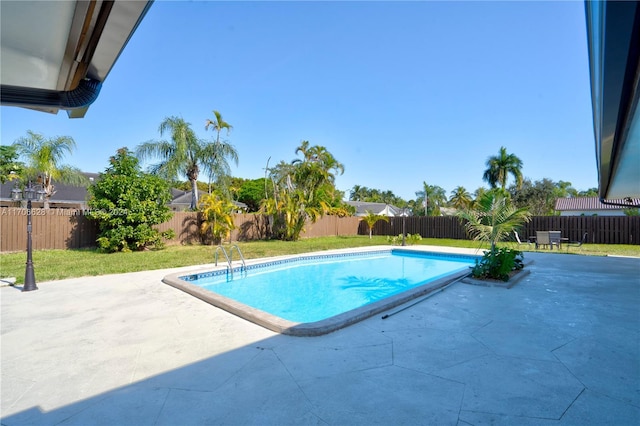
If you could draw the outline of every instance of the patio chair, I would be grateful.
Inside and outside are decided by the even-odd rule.
[[[586,242],[588,235],[589,234],[585,232],[582,237],[581,241],[573,241],[566,244],[567,248],[567,253],[569,249],[569,247],[578,247],[582,249],[582,245]]]
[[[549,235],[549,231],[536,231],[536,241],[535,248],[537,249],[542,246],[547,246],[551,247],[551,243]]]
[[[552,250],[554,245],[559,249],[561,248],[561,231],[549,231],[549,236],[551,248]]]
[[[528,241],[522,242],[520,239],[519,235],[517,231],[513,231],[514,233],[515,238],[518,244],[518,246],[525,244],[527,244],[529,247],[531,243],[531,242],[527,240]]]

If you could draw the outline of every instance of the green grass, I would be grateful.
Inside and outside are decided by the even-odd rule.
[[[205,264],[213,262],[214,247],[194,245],[192,246],[170,246],[163,250],[107,254],[92,250],[52,250],[34,251],[33,258],[36,277],[37,281],[48,281],[74,277],[91,276]],[[374,236],[371,240],[366,236],[351,236],[347,237],[325,237],[301,240],[296,242],[270,241],[243,242],[238,244],[245,258],[249,259],[324,250],[379,245],[388,245],[386,237]],[[616,255],[640,257],[640,245],[611,245],[587,244],[580,248],[570,248],[568,253],[587,255]],[[0,254],[0,277],[16,277],[18,285],[23,283],[26,257],[25,252]],[[488,245],[473,241],[444,239],[423,239],[419,244],[426,245],[487,249]],[[525,251],[536,251],[533,246],[518,246],[512,243],[503,243],[510,247]],[[564,247],[561,251],[554,250],[553,253],[566,255],[567,251]],[[549,250],[538,250],[543,253]]]

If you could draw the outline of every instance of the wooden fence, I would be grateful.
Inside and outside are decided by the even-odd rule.
[[[532,218],[530,222],[523,225],[519,232],[522,237],[535,236],[535,231],[548,230],[562,231],[562,237],[567,238],[571,241],[580,241],[584,233],[588,233],[587,243],[608,244],[640,244],[640,216],[538,216]],[[406,233],[413,234],[418,233],[424,238],[437,238],[468,239],[463,224],[455,217],[406,217],[405,222]],[[390,222],[377,222],[373,230],[374,235],[398,235],[402,233],[402,218],[390,218]],[[359,233],[364,234],[368,232],[366,224],[362,223]]]
[[[572,241],[579,241],[584,233],[588,233],[588,243],[611,244],[640,244],[640,216],[545,216],[532,218],[531,222],[522,226],[520,233],[523,238],[534,235],[536,230],[562,230],[562,236]],[[82,210],[60,209],[32,209],[32,241],[34,250],[96,247],[97,228],[94,222],[88,219]],[[373,230],[373,235],[400,235],[403,231],[403,220],[405,232],[411,234],[419,234],[424,238],[468,239],[464,227],[456,217],[408,217],[404,218],[390,218],[389,222],[378,221]],[[26,247],[27,210],[20,208],[0,208],[0,252],[23,251]],[[340,218],[335,216],[325,216],[314,224],[308,223],[301,237],[368,235],[367,225],[357,217]],[[177,237],[168,244],[198,244],[204,241],[199,231],[201,219],[197,212],[176,212],[168,222],[158,226],[159,230],[174,229]],[[232,233],[232,241],[243,241],[267,238],[269,234],[268,217],[254,214],[237,214],[234,221],[237,227]]]
[[[70,249],[96,247],[97,227],[94,221],[87,218],[84,211],[69,209],[32,209],[32,242],[34,250],[53,249]],[[0,208],[0,252],[22,251],[26,249],[27,210],[22,208]],[[176,232],[176,238],[167,244],[197,244],[210,242],[199,233],[202,220],[199,214],[194,212],[176,212],[171,219],[157,227],[161,231],[172,229]],[[307,223],[302,238],[336,235],[357,235],[360,221],[358,217],[339,218],[335,216],[325,216],[313,224]],[[268,217],[254,214],[236,214],[233,220],[237,228],[232,233],[231,237],[235,242],[268,238],[269,232]]]

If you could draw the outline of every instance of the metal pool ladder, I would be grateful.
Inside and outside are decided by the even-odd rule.
[[[233,280],[233,274],[232,257],[234,248],[238,252],[242,265],[240,271],[244,271],[246,274],[246,263],[244,257],[241,252],[240,248],[235,244],[230,247],[228,253],[222,245],[217,246],[214,254],[215,260],[215,266],[219,265],[218,264],[218,252],[222,251],[227,261],[227,270],[230,275]]]

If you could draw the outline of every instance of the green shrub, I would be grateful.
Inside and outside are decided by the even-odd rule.
[[[423,239],[420,234],[407,234],[405,238],[405,243],[408,245],[414,245]],[[399,234],[398,236],[387,236],[387,241],[393,245],[397,245],[402,244],[403,234]]]
[[[99,180],[88,188],[90,196],[88,217],[98,222],[99,232],[97,240],[98,247],[104,252],[131,251],[142,250],[146,248],[163,248],[165,239],[173,238],[175,234],[173,230],[161,232],[153,227],[169,220],[172,215],[167,205],[171,197],[168,183],[158,177],[141,172],[138,160],[126,148],[122,148],[110,160],[111,166],[101,175]]]
[[[510,273],[515,270],[519,270],[524,267],[523,260],[523,253],[517,250],[506,248],[498,248],[492,251],[485,251],[482,259],[476,260],[476,264],[472,269],[472,274],[474,278],[487,278],[508,281]]]

